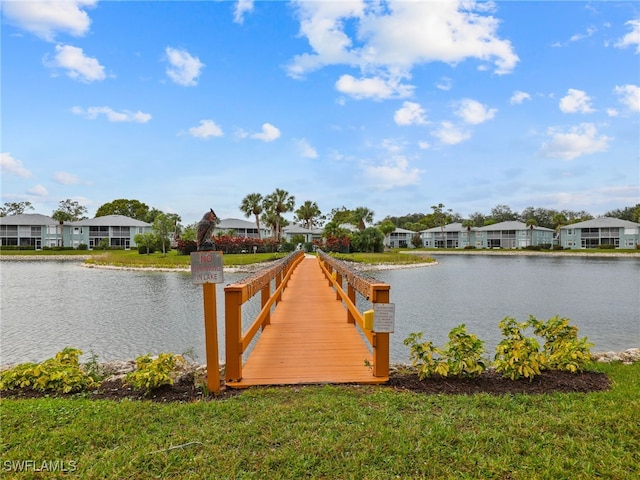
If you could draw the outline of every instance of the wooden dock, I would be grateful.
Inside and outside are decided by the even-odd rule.
[[[382,383],[388,381],[388,377],[374,377],[371,369],[372,355],[356,326],[347,322],[347,311],[342,302],[336,299],[336,292],[329,284],[315,258],[305,258],[294,270],[280,301],[271,315],[270,324],[266,325],[253,349],[242,367],[242,378],[238,381],[227,381],[227,387],[242,388],[259,385],[307,384],[319,383],[359,383],[363,384]]]

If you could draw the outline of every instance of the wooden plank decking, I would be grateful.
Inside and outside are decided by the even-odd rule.
[[[308,257],[303,260],[293,273],[280,301],[271,316],[271,323],[267,325],[242,368],[242,380],[234,382],[227,382],[228,387],[241,388],[258,385],[307,384],[316,383],[385,383],[389,377],[374,377],[371,368],[365,365],[365,361],[372,362],[372,356],[364,340],[354,324],[347,323],[347,311],[340,300],[336,300],[335,290],[329,286],[316,259]]]

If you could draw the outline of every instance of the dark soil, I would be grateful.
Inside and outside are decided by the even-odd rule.
[[[398,391],[407,391],[423,394],[443,394],[448,395],[459,394],[470,395],[482,393],[498,395],[563,393],[577,392],[582,393],[609,390],[611,386],[610,380],[604,373],[594,372],[573,373],[558,371],[546,371],[532,380],[522,379],[513,381],[505,378],[493,371],[487,371],[475,378],[452,378],[434,377],[420,380],[415,372],[404,368],[391,373],[389,383],[371,388],[392,388]],[[222,384],[221,392],[216,395],[206,395],[201,388],[196,388],[192,381],[158,388],[150,392],[135,390],[122,385],[121,381],[102,382],[98,390],[77,394],[62,394],[38,392],[28,389],[6,392],[2,392],[2,397],[18,399],[50,397],[78,397],[94,399],[120,400],[125,399],[161,402],[187,402],[207,400],[222,400],[241,394],[243,390],[227,388]],[[295,388],[283,386],[279,388]]]

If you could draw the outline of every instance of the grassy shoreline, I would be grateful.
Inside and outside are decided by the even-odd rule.
[[[37,473],[20,473],[10,468],[30,459],[38,465],[46,461],[66,462],[69,478],[225,478],[481,478],[544,479],[637,478],[640,474],[640,427],[636,419],[640,406],[640,363],[630,364],[598,364],[593,367],[609,375],[614,385],[610,391],[584,394],[506,395],[426,395],[394,390],[388,387],[330,385],[254,388],[227,399],[181,404],[162,404],[143,401],[106,401],[80,397],[69,399],[3,400],[0,416],[4,437],[0,449],[4,478],[39,478]]]

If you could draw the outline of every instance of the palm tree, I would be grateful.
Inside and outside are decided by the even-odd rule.
[[[453,211],[450,209],[445,209],[445,207],[442,203],[438,203],[440,204],[431,206],[433,211],[432,215],[435,225],[440,227],[441,231],[443,245],[441,246],[446,249],[447,245],[445,231],[445,226],[449,223],[450,219],[450,215]]]
[[[358,228],[361,231],[365,229],[365,222],[372,223],[373,221],[374,212],[366,207],[358,207],[352,211],[352,221]]]
[[[308,200],[295,211],[296,217],[296,221],[302,223],[305,228],[309,229],[313,228],[316,224],[322,217],[320,210],[316,202],[313,202]]]
[[[470,233],[473,227],[475,226],[473,221],[469,219],[462,221],[462,226],[466,228],[467,232],[467,245],[471,247],[471,238]]]
[[[562,246],[561,241],[561,227],[566,224],[567,224],[568,221],[566,217],[563,213],[556,213],[552,218],[552,222],[556,225],[556,229],[558,237],[558,245]]]
[[[534,228],[537,224],[537,221],[533,218],[529,218],[526,222],[527,227],[530,229],[530,244],[528,245],[533,245],[533,232]]]
[[[263,196],[259,193],[251,193],[244,197],[241,203],[240,210],[244,213],[246,218],[248,218],[252,215],[254,215],[257,228],[258,232],[258,237],[261,238],[260,223],[259,217],[263,210],[263,204],[264,200]]]
[[[274,192],[265,197],[264,202],[264,206],[267,212],[266,213],[274,216],[274,224],[276,241],[280,241],[281,237],[281,229],[283,225],[283,221],[282,214],[288,212],[293,211],[295,204],[295,197],[291,195],[286,191],[281,189],[276,189]]]

